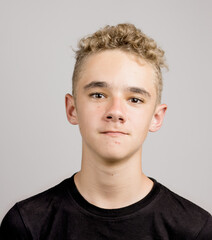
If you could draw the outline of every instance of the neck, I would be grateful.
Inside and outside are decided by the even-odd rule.
[[[111,209],[124,207],[132,204],[140,200],[146,196],[149,192],[153,186],[153,182],[143,174],[141,164],[141,151],[136,154],[128,159],[122,161],[116,162],[115,161],[111,162],[101,160],[96,157],[89,155],[89,153],[83,154],[82,161],[81,170],[76,174],[74,178],[77,188],[83,197],[89,202],[94,205],[102,208]]]

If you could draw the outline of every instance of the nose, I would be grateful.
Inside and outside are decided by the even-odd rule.
[[[111,100],[111,102],[109,102],[104,116],[104,120],[108,122],[117,122],[124,123],[126,120],[126,113],[123,104],[120,99],[116,99],[118,98]]]

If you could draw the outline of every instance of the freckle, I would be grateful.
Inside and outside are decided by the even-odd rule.
[[[120,144],[120,142],[116,141],[115,140],[115,144]]]

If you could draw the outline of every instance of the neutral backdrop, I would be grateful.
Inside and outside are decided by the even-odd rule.
[[[162,129],[156,133],[150,133],[144,145],[143,160],[144,172],[149,176],[154,178],[179,194],[208,210],[212,213],[212,145],[211,137],[212,131],[211,95],[212,85],[211,73],[212,67],[212,27],[212,0],[159,0],[132,0],[128,1],[118,0],[92,0],[88,1],[76,0],[0,0],[0,147],[0,221],[6,213],[16,202],[42,191],[56,184],[80,170],[81,152],[81,138],[77,126],[73,126],[68,123],[65,112],[65,94],[71,91],[71,79],[74,63],[74,55],[72,48],[76,49],[77,41],[82,37],[106,25],[128,22],[132,23],[156,40],[165,51],[170,70],[164,73],[164,82],[163,103],[168,104],[168,110]]]

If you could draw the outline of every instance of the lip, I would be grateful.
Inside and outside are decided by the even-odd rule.
[[[120,131],[105,131],[100,133],[106,135],[111,136],[115,136],[113,137],[119,136],[128,135],[130,134]]]

